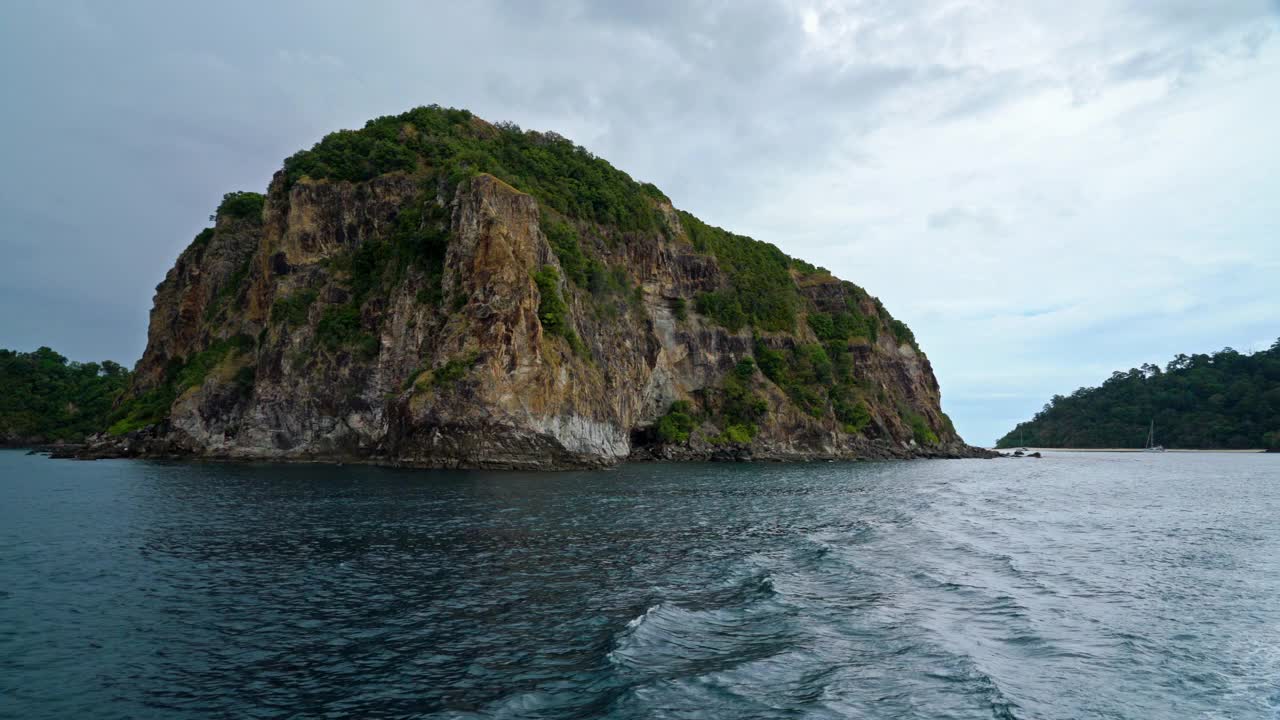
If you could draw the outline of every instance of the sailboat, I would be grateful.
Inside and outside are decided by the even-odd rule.
[[[1165,452],[1165,447],[1154,444],[1154,420],[1152,420],[1149,431],[1148,437],[1143,452],[1158,452],[1162,453]]]

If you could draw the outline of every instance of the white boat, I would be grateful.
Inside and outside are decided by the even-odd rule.
[[[1154,444],[1154,421],[1152,420],[1146,444],[1143,451],[1146,452],[1157,452],[1161,453],[1165,452],[1165,447]]]

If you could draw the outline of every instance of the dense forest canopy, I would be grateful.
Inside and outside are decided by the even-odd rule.
[[[116,362],[88,363],[71,362],[46,346],[29,353],[0,350],[0,443],[30,443],[79,440],[104,428],[106,417],[115,399],[128,384],[129,372]]]
[[[342,130],[329,134],[309,150],[302,150],[284,161],[285,183],[292,185],[304,177],[358,182],[391,172],[414,172],[424,165],[444,173],[455,182],[475,173],[491,173],[564,215],[600,223],[626,231],[657,231],[663,225],[652,201],[666,199],[654,185],[638,183],[614,166],[557,134],[526,131],[511,123],[489,124],[465,110],[426,105],[395,116],[384,116],[369,121],[360,130]]]
[[[1205,449],[1280,449],[1280,339],[1267,350],[1245,355],[1228,347],[1213,354],[1178,355],[1164,367],[1148,363],[1125,372],[1116,372],[1099,387],[1078,389],[1069,396],[1055,396],[1031,421],[1021,423],[997,442],[997,447],[1030,446],[1076,448],[1143,448],[1151,422],[1155,423],[1157,443],[1170,448]]]

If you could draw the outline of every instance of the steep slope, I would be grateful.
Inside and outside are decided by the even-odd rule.
[[[628,176],[559,136],[486,123],[464,111],[425,107],[332,135],[287,160],[264,196],[236,192],[225,197],[213,228],[200,233],[157,289],[147,349],[114,416],[111,434],[94,445],[90,454],[187,454],[213,457],[369,460],[417,465],[549,468],[613,464],[628,458],[783,458],[972,456],[940,409],[938,383],[909,330],[863,290],[761,242],[728,233],[675,210],[661,192]]]
[[[1078,389],[1069,396],[1056,396],[1031,420],[1020,424],[998,441],[997,447],[1005,448],[1023,444],[1045,447],[1086,448],[1142,448],[1152,422],[1155,426],[1157,443],[1170,448],[1205,449],[1280,449],[1280,339],[1267,350],[1244,355],[1230,348],[1211,354],[1178,355],[1163,368],[1150,363],[1126,372],[1116,372],[1099,387]]]

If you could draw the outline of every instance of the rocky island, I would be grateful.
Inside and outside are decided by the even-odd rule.
[[[181,456],[207,458],[359,461],[418,466],[548,469],[612,465],[630,459],[762,459],[785,460],[985,456],[988,452],[965,445],[940,407],[939,383],[911,331],[865,290],[765,243],[713,227],[672,206],[668,198],[558,135],[485,122],[466,111],[432,106],[370,121],[362,130],[336,132],[286,160],[265,193],[226,194],[210,227],[195,237],[157,288],[146,350],[102,432],[80,456]]]

